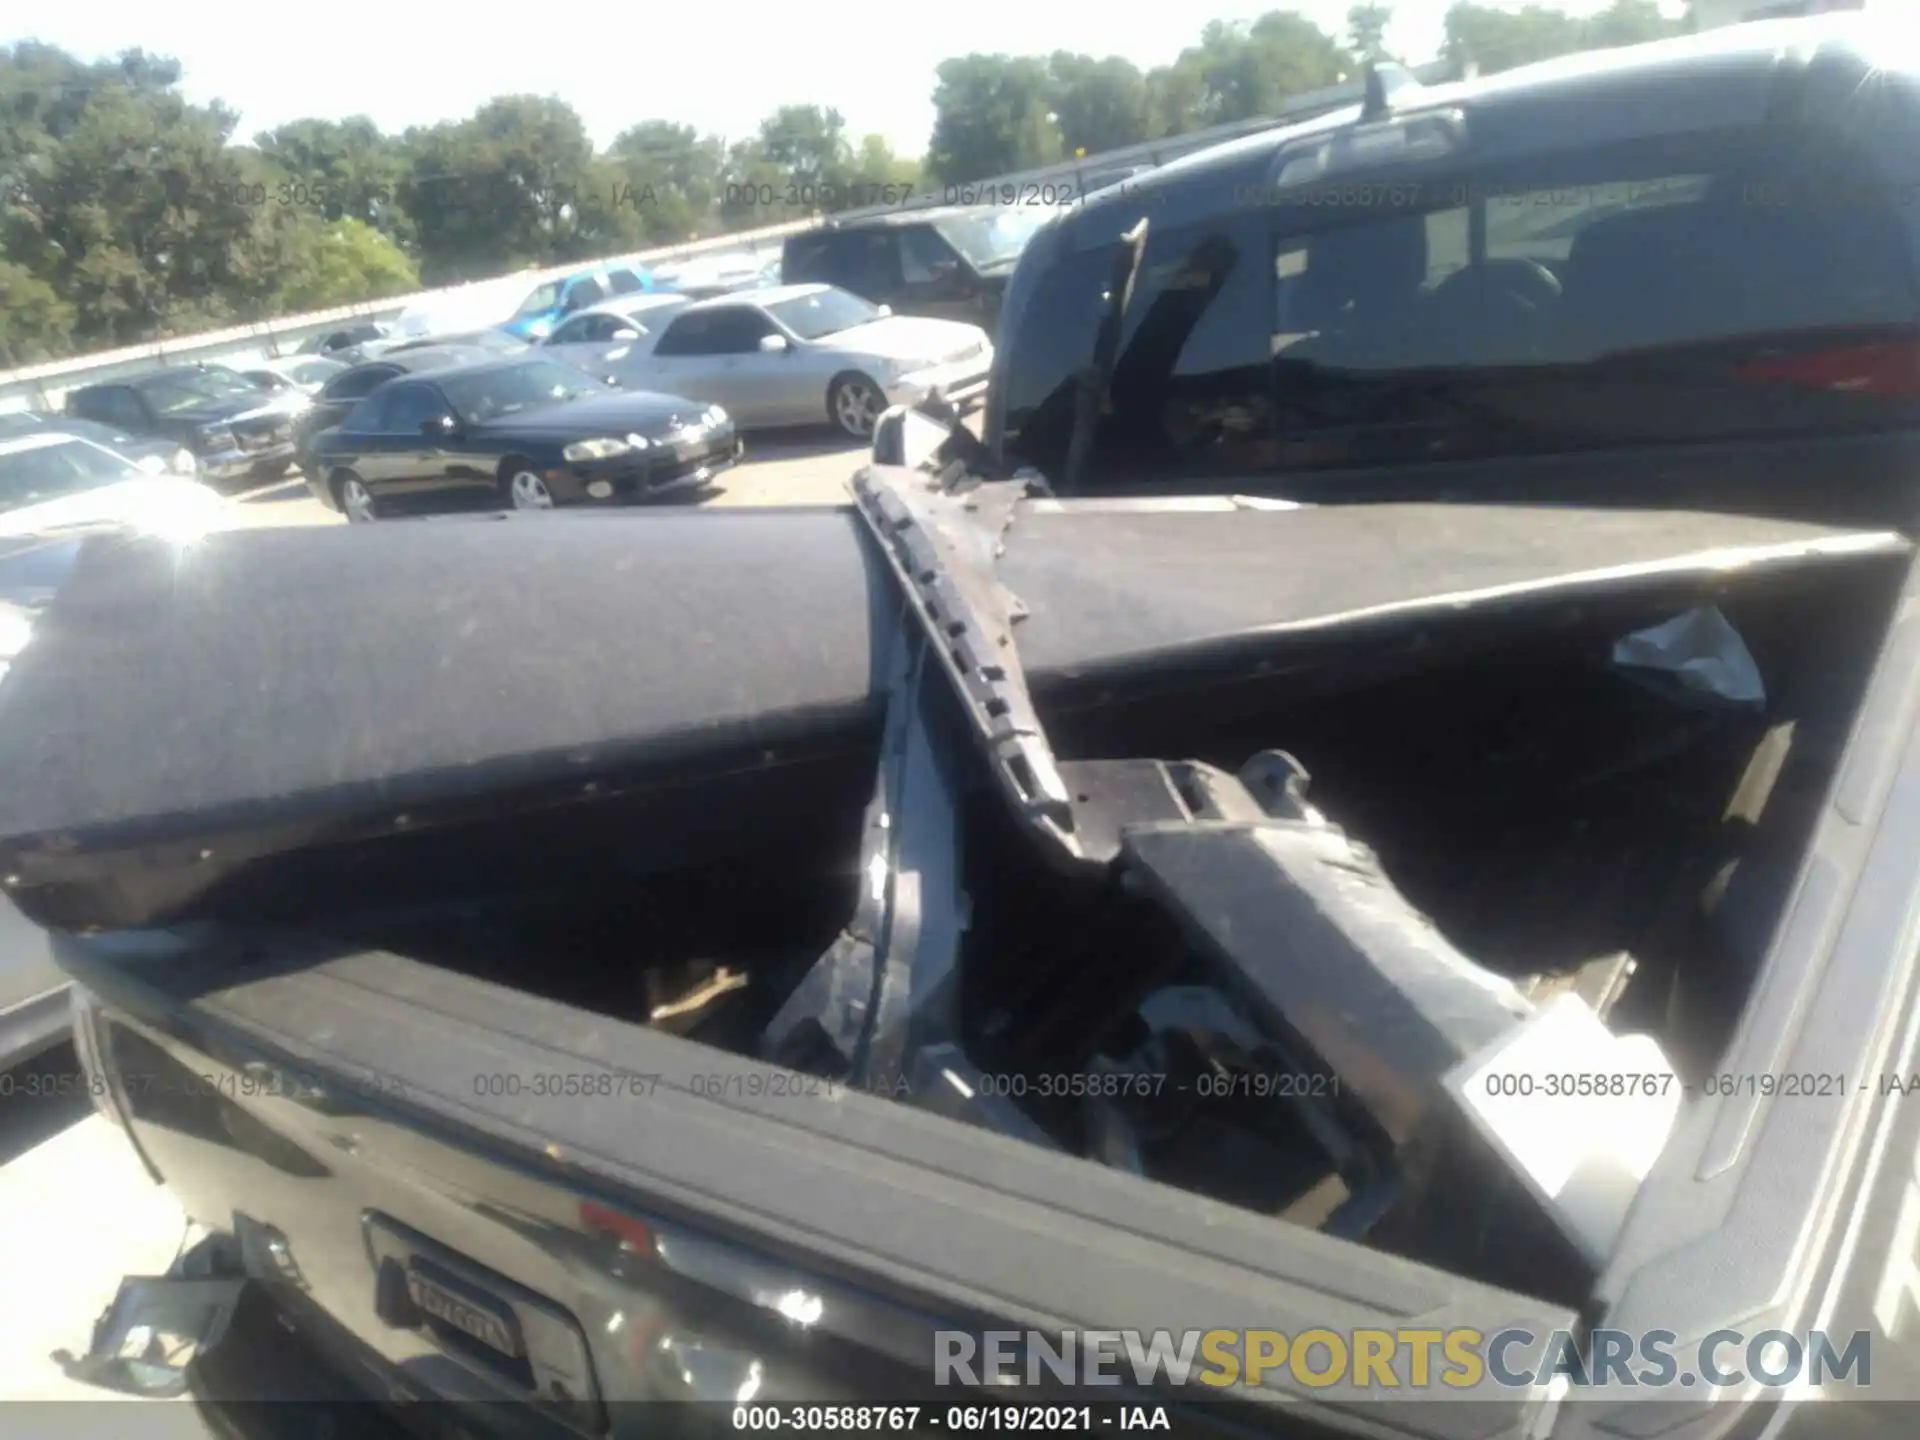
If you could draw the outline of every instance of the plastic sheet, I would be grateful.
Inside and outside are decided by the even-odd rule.
[[[1716,607],[1701,607],[1683,613],[1658,625],[1625,636],[1615,644],[1612,657],[1616,665],[1665,673],[1688,692],[1755,706],[1765,703],[1765,688],[1759,669],[1740,634]]]

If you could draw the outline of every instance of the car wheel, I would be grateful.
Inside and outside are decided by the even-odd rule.
[[[849,436],[864,439],[870,436],[880,415],[887,407],[886,398],[877,385],[867,377],[858,374],[839,377],[833,382],[828,395],[829,419]]]
[[[504,469],[506,498],[514,510],[549,510],[555,508],[555,499],[544,478],[523,462],[510,462]]]
[[[337,476],[334,483],[335,494],[341,510],[349,523],[371,523],[379,518],[378,504],[364,480],[352,471],[344,471]]]

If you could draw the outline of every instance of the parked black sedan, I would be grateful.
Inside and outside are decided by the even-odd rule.
[[[316,437],[310,483],[317,497],[357,523],[407,511],[502,508],[542,510],[561,505],[644,501],[700,489],[738,460],[743,448],[731,418],[720,407],[650,392],[614,391],[583,371],[547,358],[495,359],[415,374],[383,384],[356,407],[341,425]]]
[[[379,358],[355,364],[331,377],[313,398],[311,405],[298,416],[294,429],[294,444],[299,466],[311,484],[315,466],[311,445],[317,435],[342,423],[355,407],[381,385],[399,376],[484,360],[495,354],[491,349],[469,346],[406,346]]]

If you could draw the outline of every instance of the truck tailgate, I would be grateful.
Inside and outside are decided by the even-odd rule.
[[[422,1332],[383,1319],[373,1257],[382,1228],[424,1237],[509,1292],[523,1289],[575,1323],[607,1404],[688,1398],[687,1365],[662,1362],[668,1353],[760,1361],[765,1399],[854,1394],[888,1402],[930,1393],[936,1329],[1142,1329],[1520,1326],[1541,1337],[1576,1323],[1570,1312],[912,1109],[375,951],[354,953],[308,939],[258,935],[207,942],[149,934],[63,940],[62,963],[98,1002],[83,1022],[115,1073],[137,1146],[197,1219],[266,1238],[279,1281],[394,1366],[447,1394],[514,1395],[513,1377],[489,1376]],[[1494,1387],[1394,1414],[1341,1389],[1300,1388],[1289,1374],[1272,1372],[1235,1399],[1285,1405],[1296,1420],[1340,1415],[1356,1432],[1484,1437],[1524,1434],[1543,1397]]]

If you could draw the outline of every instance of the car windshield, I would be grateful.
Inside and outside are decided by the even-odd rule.
[[[47,420],[31,411],[0,412],[0,438],[11,438],[44,432],[48,427]]]
[[[989,214],[959,216],[934,221],[934,228],[977,269],[987,269],[1005,265],[1017,259],[1031,236],[1052,215],[1044,213],[1035,214],[1014,208]]]
[[[813,340],[869,323],[881,317],[878,309],[868,302],[844,290],[829,288],[774,303],[765,307],[774,318],[803,340]]]
[[[169,372],[134,381],[133,385],[158,414],[174,414],[202,407],[210,401],[259,398],[260,388],[239,374],[215,368]]]
[[[472,425],[533,409],[573,400],[583,395],[604,392],[605,386],[584,372],[564,364],[542,359],[446,377],[439,385],[461,419]]]
[[[123,443],[138,443],[137,439],[114,427],[73,416],[54,413],[25,410],[0,414],[0,439],[9,439],[55,431],[89,440],[115,449]]]
[[[549,282],[538,287],[528,296],[515,313],[515,317],[534,316],[549,312],[557,305],[560,293],[560,282]]]
[[[692,302],[684,295],[660,296],[649,295],[643,300],[638,298],[632,303],[609,308],[608,312],[630,321],[646,321],[656,324],[667,314]]]
[[[32,447],[0,455],[0,513],[139,477],[120,457],[89,443],[74,440]]]

